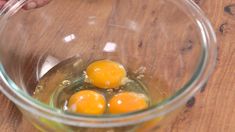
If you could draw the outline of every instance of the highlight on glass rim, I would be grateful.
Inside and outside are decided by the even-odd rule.
[[[192,108],[198,95],[214,70],[217,54],[217,49],[215,33],[209,21],[200,8],[191,0],[151,0],[145,1],[139,0],[13,0],[0,0],[0,66],[1,94],[5,95],[9,100],[15,104],[20,112],[12,112],[10,117],[5,114],[0,114],[4,124],[0,125],[0,129],[8,126],[3,119],[16,120],[16,124],[13,129],[23,131],[68,132],[146,132],[165,131],[179,118],[184,116],[184,112]],[[8,107],[3,100],[3,112]],[[21,113],[23,118],[19,120]]]

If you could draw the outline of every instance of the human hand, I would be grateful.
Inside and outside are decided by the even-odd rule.
[[[23,8],[29,10],[27,9],[32,9],[36,8],[41,7],[49,3],[51,0],[28,0],[26,4]],[[9,0],[0,0],[0,9],[5,3]]]

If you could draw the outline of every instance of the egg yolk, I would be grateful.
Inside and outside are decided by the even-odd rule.
[[[86,70],[87,75],[90,82],[95,86],[99,88],[102,88],[106,89],[111,88],[115,88],[120,86],[122,81],[126,76],[126,72],[124,68],[121,64],[108,60],[99,60],[101,61],[96,61],[89,65]]]
[[[132,112],[147,108],[148,106],[145,95],[141,94],[139,94],[132,92],[123,92],[125,93],[120,93],[115,95],[109,102],[109,112],[112,114],[120,114]]]
[[[69,110],[76,113],[85,114],[94,114],[96,115],[103,114],[106,108],[106,103],[105,99],[103,95],[98,93],[94,91],[88,90],[82,90],[72,95],[69,100],[68,105]]]

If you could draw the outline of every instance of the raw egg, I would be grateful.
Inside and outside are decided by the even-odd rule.
[[[99,88],[103,88],[106,89],[111,88],[115,88],[119,87],[122,83],[122,81],[126,76],[126,72],[123,66],[120,64],[113,61],[107,60],[100,60],[92,63],[87,67],[86,71],[88,78],[90,82],[90,83]]]
[[[109,102],[109,112],[112,114],[120,114],[132,112],[144,109],[148,107],[148,104],[146,100],[146,96],[145,95],[132,92],[122,92],[124,93],[119,93],[115,95],[112,98]]]
[[[106,101],[103,95],[94,91],[90,90],[83,90],[78,92],[77,92],[70,97],[68,104],[68,109],[73,112],[83,114],[94,114],[96,115],[103,114],[106,108]]]

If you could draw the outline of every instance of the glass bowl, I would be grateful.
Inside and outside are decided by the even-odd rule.
[[[1,9],[0,28],[0,73],[2,82],[1,92],[17,105],[24,115],[34,126],[43,131],[136,131],[153,131],[162,128],[171,122],[185,106],[188,100],[193,97],[202,87],[208,79],[214,68],[216,60],[216,37],[209,21],[195,3],[190,0],[111,0],[54,0],[44,7],[33,10],[22,10],[21,7],[25,5],[28,0],[11,0]],[[53,108],[38,101],[31,97],[39,80],[43,75],[58,63],[73,57],[77,57],[87,60],[92,61],[100,59],[109,59],[114,60],[124,65],[128,70],[133,71],[139,70],[143,72],[144,76],[142,80],[146,85],[148,89],[150,98],[155,102],[152,106],[145,110],[120,115],[88,116],[83,115],[77,116],[67,114],[58,109]],[[158,98],[164,94],[164,98]]]

